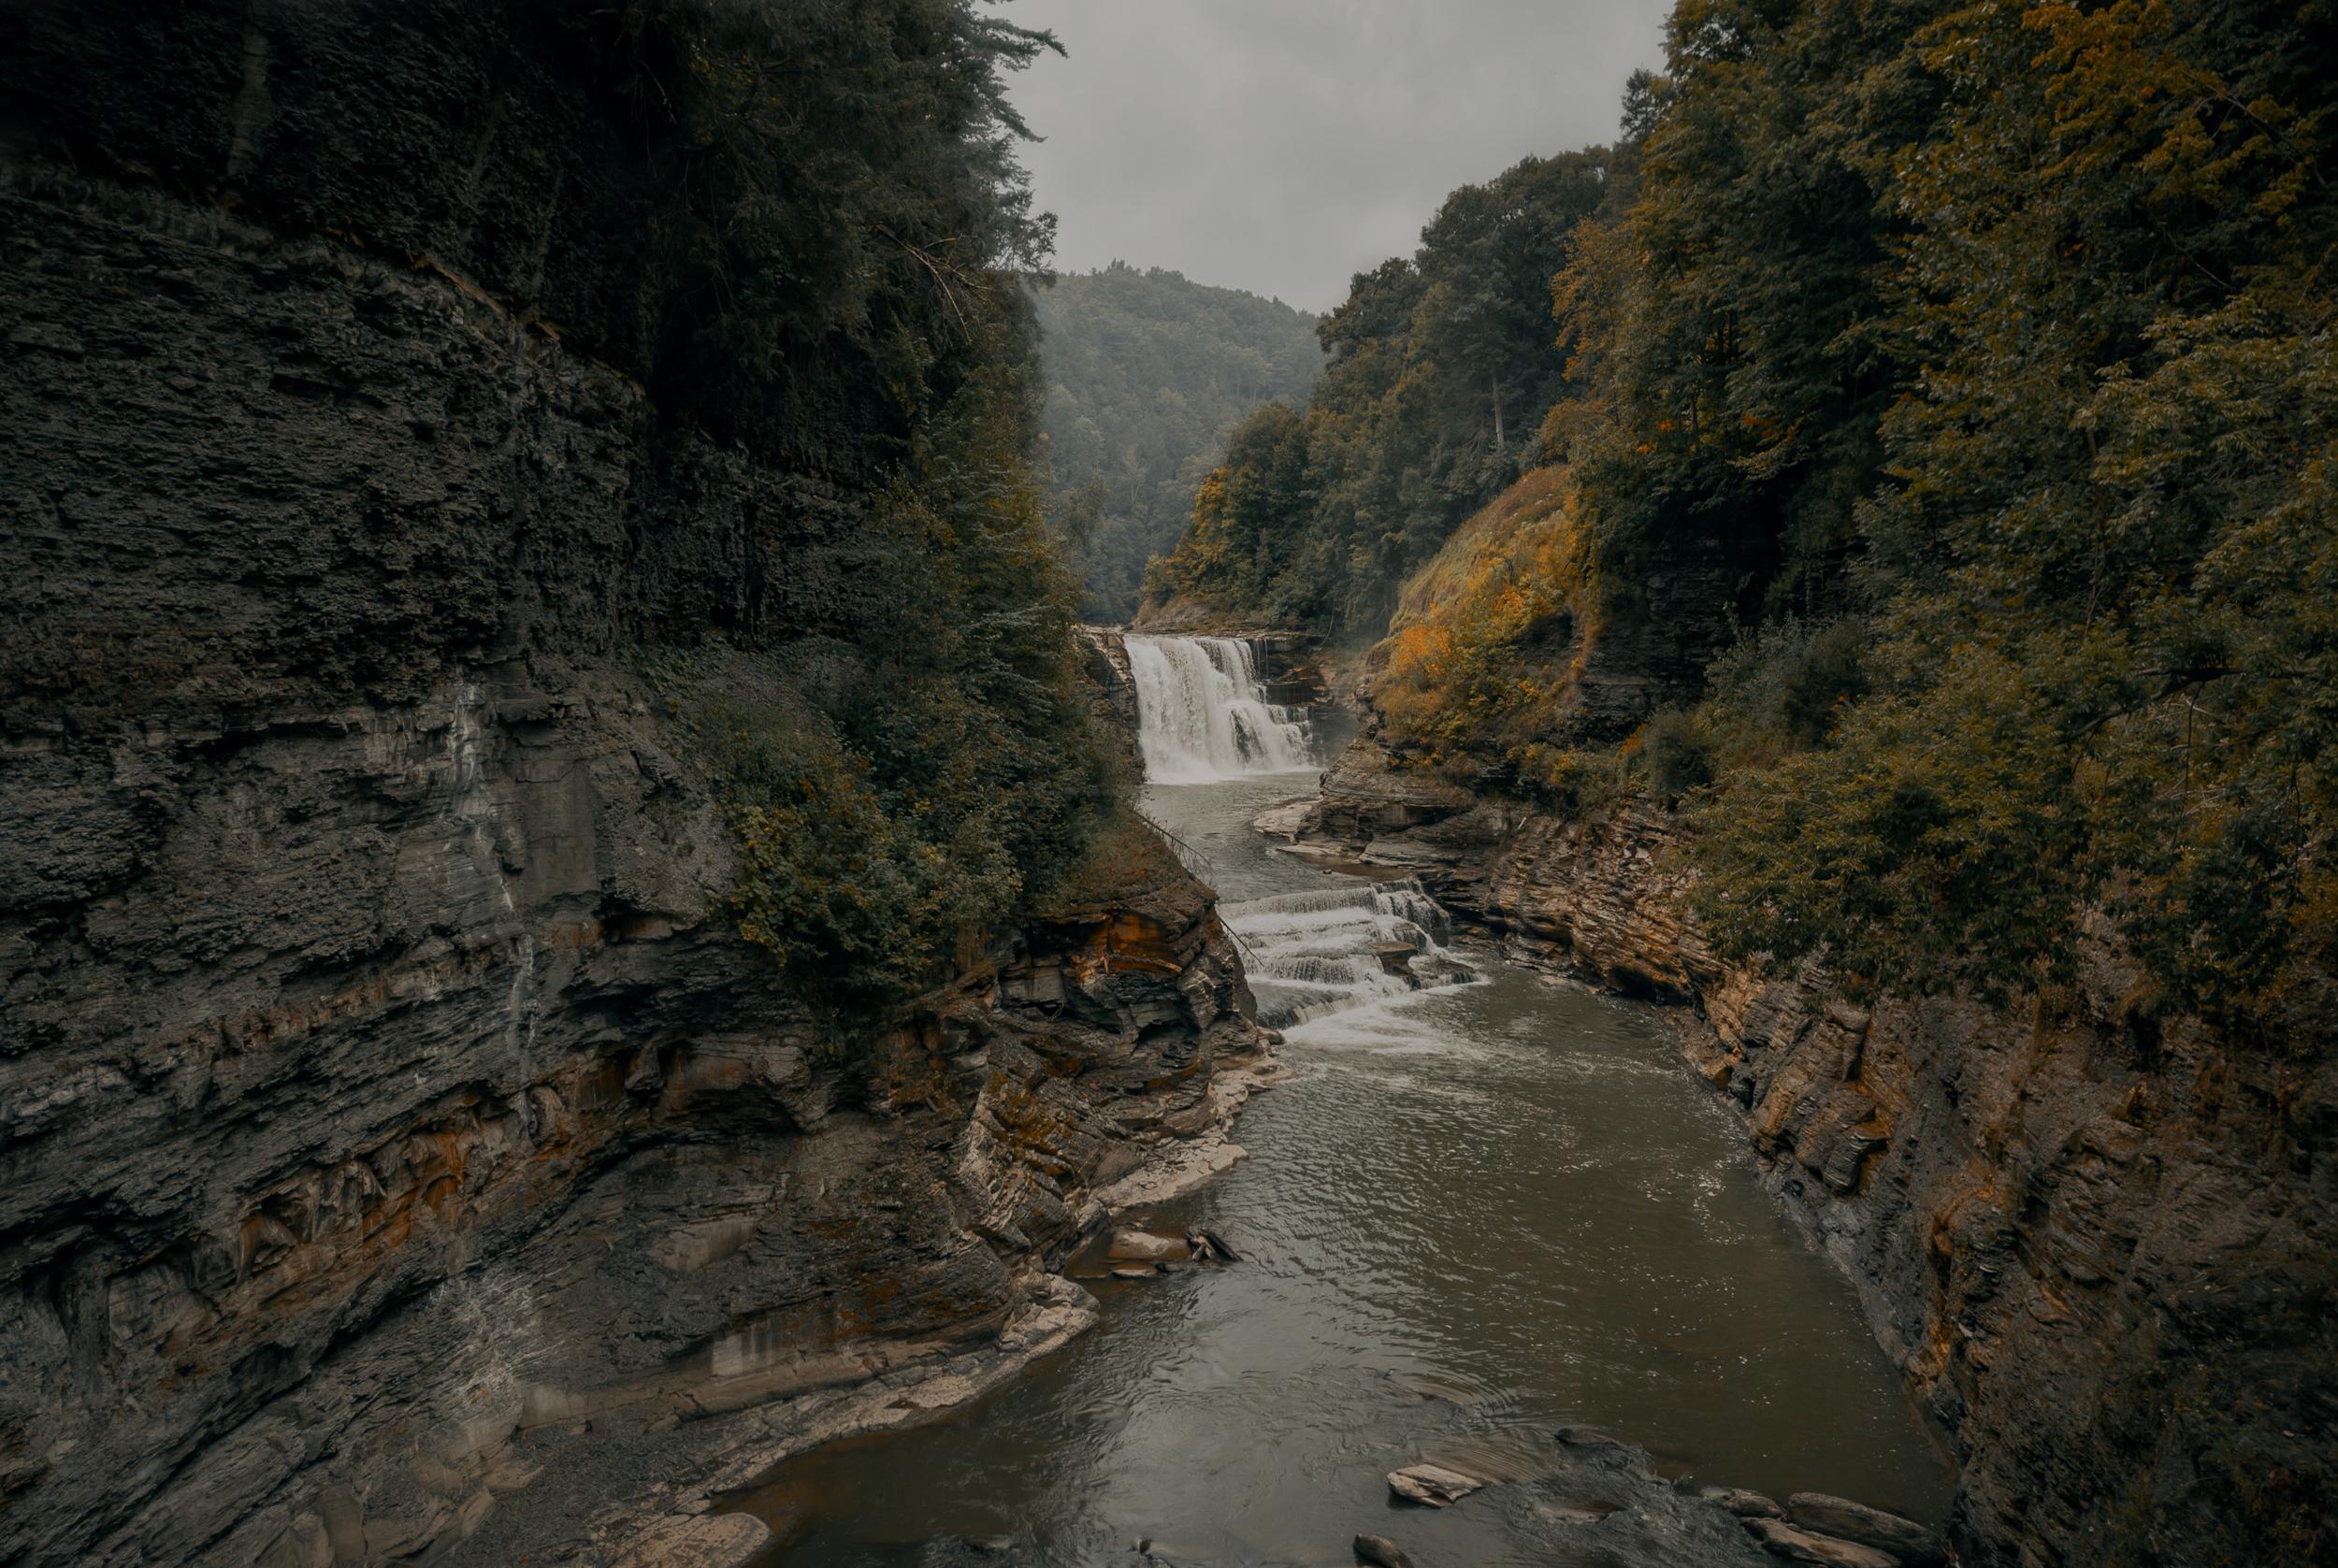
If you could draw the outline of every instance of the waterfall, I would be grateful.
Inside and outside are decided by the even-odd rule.
[[[1220,782],[1234,777],[1306,770],[1315,766],[1306,715],[1268,702],[1249,642],[1237,639],[1131,635],[1124,639],[1139,710],[1141,743],[1148,778],[1155,783],[1186,784]]]
[[[1220,907],[1221,918],[1240,942],[1261,1024],[1279,1029],[1410,992],[1475,979],[1474,971],[1449,950],[1451,932],[1445,911],[1412,879],[1365,886],[1279,895]]]

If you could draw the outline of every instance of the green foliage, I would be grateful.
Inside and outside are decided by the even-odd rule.
[[[741,933],[774,954],[793,988],[839,1011],[865,1014],[900,1002],[934,984],[960,934],[978,931],[1007,913],[1019,888],[1016,871],[993,845],[980,842],[975,821],[916,807],[889,811],[870,782],[869,766],[817,718],[790,724],[769,712],[746,716],[722,734],[729,813],[740,845],[739,883],[732,902]]]
[[[2338,708],[2338,517],[2331,472],[2338,398],[2331,273],[2338,213],[2326,168],[2338,117],[2331,7],[2125,0],[2105,6],[1684,5],[1632,230],[1647,259],[1622,289],[1650,299],[1598,375],[1604,403],[1578,458],[1595,568],[1612,581],[1678,542],[1728,534],[1739,555],[1806,593],[1832,563],[1857,617],[1819,634],[1774,627],[1716,671],[1715,730],[1739,740],[1739,770],[1706,813],[1707,912],[1727,950],[1826,955],[1856,985],[2004,991],[2070,975],[2084,912],[2104,908],[2169,1004],[2301,1040],[2324,1036],[2338,933],[2331,746]],[[1790,226],[1729,196],[1756,169],[1767,190],[1828,192],[1860,221]],[[1834,279],[1798,328],[1781,258],[1791,272]],[[1799,94],[1785,131],[1750,133],[1780,94]],[[1706,472],[1696,505],[1681,506],[1679,472]]]
[[[1660,711],[1635,739],[1644,763],[1649,788],[1659,801],[1670,807],[1691,794],[1710,784],[1716,776],[1714,743],[1707,725],[1700,715],[1673,708]]]
[[[1686,554],[1742,574],[1754,594],[1731,610],[1756,611],[1765,589],[1775,607],[1826,614],[1840,608],[1842,560],[1856,548],[1855,511],[1881,463],[1875,420],[1898,391],[1877,340],[1877,296],[1896,219],[1876,191],[1875,148],[1926,120],[1941,90],[1927,74],[1906,68],[1894,45],[1916,14],[1940,7],[1913,0],[1683,0],[1671,21],[1667,76],[1638,84],[1626,116],[1646,137],[1629,154],[1635,195],[1627,216],[1606,234],[1588,236],[1558,286],[1562,337],[1587,396],[1553,420],[1553,453],[1573,464],[1584,493],[1583,518],[1611,597]]]
[[[882,1013],[930,985],[945,961],[965,959],[989,934],[1050,898],[1115,811],[1116,780],[1069,661],[1075,589],[1053,553],[1043,496],[1026,462],[1029,410],[1024,367],[1003,355],[940,412],[910,462],[873,497],[864,525],[872,564],[901,580],[850,640],[797,648],[772,665],[777,696],[743,715],[718,703],[699,723],[717,764],[717,789],[741,842],[741,862],[732,901],[743,935],[772,950],[795,986],[845,1016]]]
[[[2072,974],[2075,939],[2071,884],[2087,846],[2067,802],[2072,756],[2047,711],[2022,688],[2002,656],[1975,652],[1927,705],[1898,697],[1861,702],[1845,718],[1837,745],[1787,756],[1765,770],[1744,774],[1702,815],[1700,911],[1726,951],[1740,956],[1758,949],[1787,957],[1824,952],[1840,981],[1855,996],[1884,986],[1929,995],[1970,985],[1988,998]]]
[[[1052,219],[1033,213],[1012,142],[1023,131],[1005,96],[1005,77],[1055,41],[987,14],[974,0],[633,0],[591,15],[592,24],[611,30],[622,60],[621,89],[651,144],[658,199],[641,235],[645,263],[668,279],[648,382],[663,405],[787,463],[866,480],[905,455],[918,427],[979,363],[994,274],[1040,266],[1052,241]]]
[[[1553,520],[1520,515],[1428,572],[1430,607],[1400,614],[1381,690],[1395,737],[1425,756],[1514,768],[1523,788],[1578,797],[1604,772],[1554,744],[1569,695],[1501,608],[1562,605],[1596,654],[1696,637],[1643,619],[1659,581],[1712,583],[1686,611],[1746,627],[1694,712],[1662,716],[1627,749],[1632,774],[1698,803],[1707,918],[1729,953],[1826,957],[1853,985],[2005,994],[2071,975],[2082,933],[2101,914],[2145,971],[2151,1007],[2199,1012],[2244,1037],[2327,1042],[2337,963],[2338,501],[2331,445],[2338,422],[2338,201],[2330,174],[2338,125],[2338,8],[2325,0],[2136,0],[2015,6],[1940,0],[1680,0],[1664,76],[1635,79],[1603,208],[1566,245],[1554,294],[1566,372],[1539,439],[1569,476],[1568,544],[1538,570],[1515,567]],[[1397,386],[1432,334],[1410,323],[1432,290],[1421,268],[1395,264],[1367,277],[1324,331],[1339,355],[1306,421],[1302,480],[1263,493],[1310,520],[1247,516],[1230,468],[1220,512],[1205,508],[1168,577],[1180,588],[1225,582],[1267,605],[1352,618],[1368,598],[1321,605],[1261,564],[1256,540],[1277,539],[1306,583],[1353,586],[1383,559],[1407,560],[1396,508],[1373,512],[1378,532],[1321,527],[1360,493],[1350,445],[1321,412],[1359,379]],[[1426,439],[1438,406],[1395,398],[1376,451]]]
[[[1852,618],[1813,625],[1791,615],[1749,630],[1710,669],[1710,705],[1715,722],[1727,727],[1722,743],[1739,766],[1759,765],[1784,752],[1807,749],[1826,741],[1848,706],[1871,688],[1866,655],[1869,633],[1864,622]]]
[[[1075,585],[1061,565],[1032,457],[1040,402],[1032,309],[1021,281],[1047,242],[1010,152],[1020,126],[1003,98],[1003,76],[1052,41],[987,17],[973,0],[819,0],[786,5],[657,0],[613,13],[636,50],[641,113],[680,130],[671,152],[673,192],[646,241],[684,281],[664,340],[662,396],[772,467],[829,475],[833,511],[817,523],[827,552],[796,588],[830,607],[778,637],[669,655],[709,784],[737,836],[737,877],[729,899],[742,934],[772,952],[787,981],[849,1033],[881,1020],[1049,896],[1116,810],[1116,779],[1073,672]]]
[[[1087,587],[1083,613],[1094,620],[1123,621],[1134,611],[1146,562],[1171,547],[1190,518],[1195,488],[1221,457],[1225,437],[1248,411],[1265,402],[1304,400],[1323,367],[1312,316],[1249,294],[1191,283],[1176,272],[1116,264],[1100,271],[1060,277],[1035,294],[1046,390],[1045,423],[1047,459],[1072,565]]]
[[[1349,299],[1318,327],[1332,360],[1305,411],[1263,410],[1229,439],[1225,462],[1201,487],[1191,528],[1147,586],[1151,597],[1193,596],[1231,611],[1336,632],[1374,629],[1389,615],[1404,577],[1431,557],[1459,524],[1535,465],[1538,426],[1565,386],[1565,364],[1551,342],[1549,287],[1577,227],[1611,198],[1609,155],[1593,151],[1526,160],[1488,184],[1456,190],[1423,233],[1420,251],[1354,278]]]

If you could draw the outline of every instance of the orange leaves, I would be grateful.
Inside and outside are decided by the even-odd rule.
[[[1385,661],[1375,697],[1399,743],[1436,765],[1475,766],[1513,754],[1548,726],[1551,707],[1565,691],[1574,646],[1572,599],[1582,580],[1582,547],[1574,526],[1572,489],[1560,470],[1547,469],[1529,475],[1463,527],[1432,565],[1407,584],[1396,629],[1382,646]]]

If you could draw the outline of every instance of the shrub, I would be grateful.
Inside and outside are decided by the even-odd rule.
[[[1660,802],[1669,809],[1688,794],[1712,784],[1717,772],[1712,739],[1701,715],[1669,708],[1656,714],[1637,737],[1638,753],[1649,787]]]

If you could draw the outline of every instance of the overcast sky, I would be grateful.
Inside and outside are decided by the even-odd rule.
[[[1054,30],[1070,57],[1046,56],[1014,80],[1014,99],[1044,143],[1022,150],[1041,206],[1059,215],[1058,267],[1087,270],[1114,259],[1176,269],[1198,281],[1248,289],[1316,311],[1339,303],[1354,272],[1411,250],[1447,191],[1490,178],[1528,153],[1549,153],[1613,139],[1624,80],[1633,68],[1660,64],[1662,22],[1672,0],[1012,0],[1000,14],[1022,25]]]

